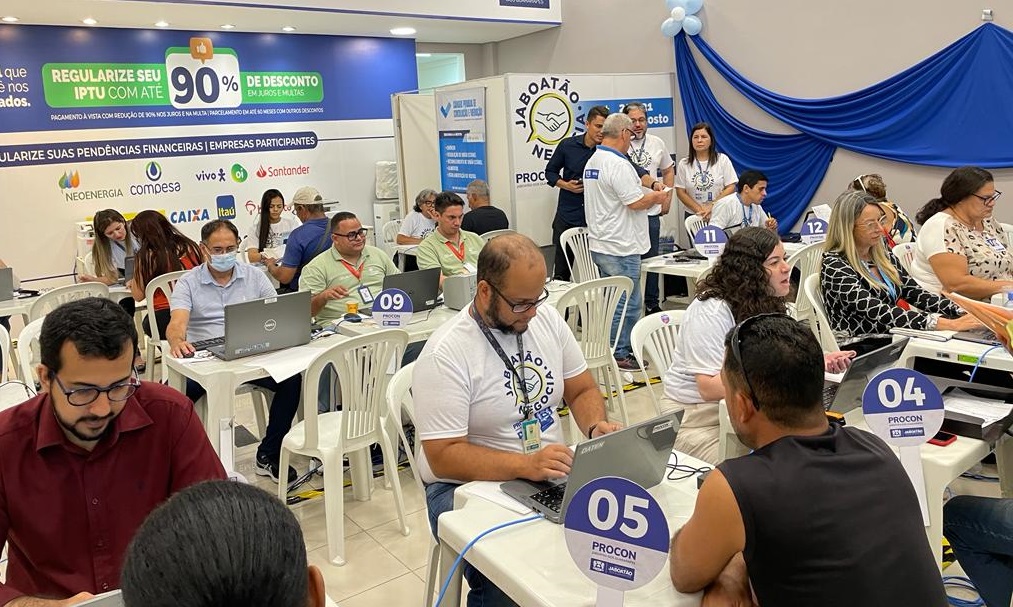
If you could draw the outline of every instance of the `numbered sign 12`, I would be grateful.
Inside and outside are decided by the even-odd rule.
[[[864,416],[871,430],[889,444],[900,447],[920,445],[932,438],[942,425],[944,417],[942,396],[937,388],[925,375],[908,368],[887,369],[875,376],[866,387],[862,399]]]
[[[728,238],[723,229],[713,226],[708,225],[700,229],[694,236],[694,244],[697,250],[703,255],[712,258],[720,256],[728,240]]]
[[[412,302],[408,294],[399,289],[386,289],[378,294],[375,298],[372,305],[372,316],[377,325],[383,328],[397,328],[405,326],[410,322],[413,312]]]
[[[628,480],[615,477],[602,477],[588,483],[578,490],[568,506],[564,522],[566,543],[571,556],[581,571],[599,586],[625,592],[642,586],[653,580],[666,565],[670,538],[667,520],[658,502],[641,486]]]
[[[173,107],[179,109],[231,108],[241,106],[242,96],[238,56],[232,48],[214,47],[211,38],[190,38],[190,47],[171,47],[166,50],[165,65],[170,87],[170,100]]]
[[[810,244],[823,242],[827,239],[828,223],[820,218],[812,217],[804,222],[800,230],[801,238],[801,242],[805,244]]]

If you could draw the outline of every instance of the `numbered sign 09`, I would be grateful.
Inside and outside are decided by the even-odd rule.
[[[723,229],[713,226],[705,226],[698,231],[694,237],[694,244],[697,250],[703,255],[712,258],[720,256],[728,240],[728,238]]]
[[[413,312],[412,302],[407,293],[398,289],[387,289],[379,293],[375,298],[372,305],[372,316],[377,325],[383,328],[398,328],[406,325],[410,322]]]
[[[669,530],[667,520],[657,501],[641,486],[628,480],[615,477],[603,477],[590,482],[578,490],[568,506],[564,522],[566,543],[571,556],[583,574],[602,587],[625,591],[641,587],[651,581],[666,564],[669,545]]]
[[[827,239],[828,223],[821,219],[813,217],[804,222],[800,230],[801,242],[805,244],[811,244],[823,242]]]

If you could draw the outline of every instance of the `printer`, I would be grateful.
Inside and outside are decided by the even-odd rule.
[[[476,274],[472,273],[445,277],[443,287],[444,304],[449,308],[455,310],[461,310],[468,306],[473,300],[476,294],[477,284]]]

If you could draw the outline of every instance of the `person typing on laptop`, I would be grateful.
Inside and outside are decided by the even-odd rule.
[[[464,202],[459,195],[453,192],[445,191],[437,195],[435,201],[435,210],[437,214],[437,229],[423,239],[415,252],[419,269],[440,268],[442,272],[442,277],[475,272],[479,254],[485,244],[484,240],[480,235],[460,229],[464,212]]]
[[[704,605],[818,605],[822,607],[884,605],[946,606],[947,600],[924,530],[916,493],[904,469],[890,447],[872,433],[828,423],[821,400],[824,368],[819,344],[808,327],[783,314],[764,314],[741,321],[727,336],[722,374],[731,424],[740,440],[755,451],[748,455],[722,462],[703,482],[691,519],[673,536],[670,554],[671,579],[679,592],[705,591]]]
[[[177,281],[170,299],[171,318],[166,333],[172,356],[178,358],[192,356],[196,349],[193,342],[224,336],[225,327],[224,318],[226,305],[276,296],[276,292],[266,275],[260,270],[247,264],[236,264],[240,240],[238,230],[231,222],[218,219],[205,224],[201,230],[201,246],[208,257],[207,262],[189,271]],[[268,377],[249,382],[275,392],[270,408],[268,425],[256,455],[256,473],[278,482],[279,476],[278,464],[281,443],[292,422],[300,401],[301,387],[301,375],[295,375],[281,382]],[[186,395],[195,402],[205,393],[204,388],[191,380],[187,380]],[[292,482],[296,476],[295,470],[290,468],[287,475],[287,482]]]
[[[565,444],[556,407],[565,399],[579,427],[588,436],[598,436],[618,429],[618,424],[607,421],[602,395],[569,328],[555,308],[540,305],[547,299],[545,259],[536,245],[527,236],[512,233],[492,239],[478,255],[476,300],[430,336],[415,366],[412,383],[418,436],[422,443],[419,465],[426,489],[430,523],[435,536],[439,514],[452,509],[454,489],[462,483],[477,480],[502,481],[520,478],[536,481],[561,478],[569,472],[573,454]],[[511,605],[511,601],[469,565],[464,570],[472,590],[468,605]]]

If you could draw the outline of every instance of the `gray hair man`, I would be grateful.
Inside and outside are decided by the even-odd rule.
[[[463,216],[461,229],[481,235],[494,230],[501,230],[510,228],[508,219],[503,211],[491,205],[489,185],[485,180],[477,179],[469,183],[466,189],[467,200],[470,211]]]

